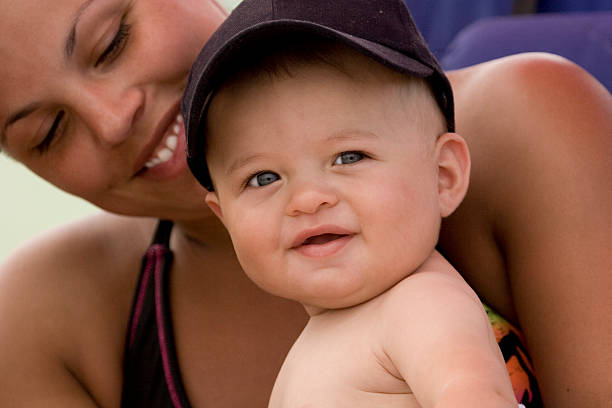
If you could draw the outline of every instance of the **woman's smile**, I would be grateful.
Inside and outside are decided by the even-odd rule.
[[[136,162],[135,176],[143,176],[150,179],[161,180],[172,177],[181,169],[187,168],[181,163],[185,161],[184,150],[185,152],[185,132],[183,122],[183,117],[179,109],[179,104],[175,103],[172,107],[163,117],[160,121],[155,131],[153,138],[144,148]]]
[[[172,124],[168,129],[161,145],[156,149],[155,153],[151,159],[145,163],[145,168],[151,169],[170,160],[174,153],[178,143],[178,135],[182,128],[183,118],[181,114],[178,114]]]
[[[182,171],[188,171],[185,155],[186,144],[185,143],[185,131],[182,122],[182,115],[179,114],[169,128],[167,133],[143,167],[140,175],[147,178],[157,180],[163,180],[172,178]]]

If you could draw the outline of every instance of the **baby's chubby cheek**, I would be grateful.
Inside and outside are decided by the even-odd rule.
[[[277,235],[273,233],[270,220],[263,217],[254,216],[240,219],[234,219],[226,225],[230,233],[237,254],[240,260],[243,260],[250,265],[258,265],[264,263],[278,247],[278,242]]]
[[[263,289],[278,295],[276,286],[279,280],[276,275],[282,274],[283,264],[283,255],[284,251],[281,247],[278,233],[275,233],[272,220],[268,217],[263,217],[239,223],[233,224],[230,233],[238,260],[246,274],[259,286]]]

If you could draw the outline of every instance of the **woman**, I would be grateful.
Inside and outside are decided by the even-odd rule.
[[[124,354],[146,329],[132,323],[147,312],[146,296],[137,290],[142,257],[151,241],[159,218],[174,220],[170,243],[174,256],[168,288],[173,332],[161,329],[162,336],[173,336],[177,362],[171,348],[153,355],[149,360],[172,371],[167,399],[182,407],[182,386],[192,406],[265,406],[278,366],[307,318],[299,306],[264,294],[250,283],[240,269],[225,231],[203,204],[204,191],[186,168],[179,104],[190,66],[202,45],[226,15],[213,0],[60,0],[53,2],[0,0],[0,57],[0,116],[2,149],[48,181],[110,212],[50,232],[22,248],[5,262],[0,273],[0,400],[4,406],[115,407],[125,401]],[[612,201],[610,168],[612,100],[603,87],[575,65],[554,56],[521,56],[488,63],[448,74],[455,90],[457,129],[469,142],[473,161],[472,187],[461,209],[443,225],[441,248],[485,301],[524,331],[547,406],[601,406],[612,399],[607,371],[612,361],[612,332],[598,320],[612,311],[611,280],[608,266]],[[170,234],[165,223],[156,238],[162,240]],[[146,263],[156,273],[163,268]]]

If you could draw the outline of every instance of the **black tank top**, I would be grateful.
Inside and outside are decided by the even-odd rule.
[[[121,406],[125,408],[191,408],[181,378],[176,356],[171,318],[169,310],[168,285],[169,273],[173,258],[173,255],[169,248],[169,239],[173,224],[169,221],[160,221],[152,243],[143,258],[140,276],[133,302],[131,319],[129,323],[124,356],[124,374]]]

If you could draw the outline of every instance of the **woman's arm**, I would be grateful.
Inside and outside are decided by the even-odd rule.
[[[514,306],[515,318],[524,332],[539,381],[544,402],[549,407],[602,407],[612,401],[612,377],[608,374],[612,363],[612,330],[607,321],[612,312],[612,112],[612,97],[605,88],[579,67],[560,57],[533,54],[509,58],[478,67],[470,74],[464,74],[457,86],[459,131],[469,142],[473,160],[472,185],[465,208],[483,208],[487,215],[466,211],[449,223],[455,231],[471,218],[482,220],[491,234],[491,242],[499,252],[499,259],[505,270]],[[487,263],[457,265],[467,275],[486,276]],[[443,232],[443,244],[452,254],[455,243]],[[477,291],[486,298],[492,295],[485,290],[474,285]]]

